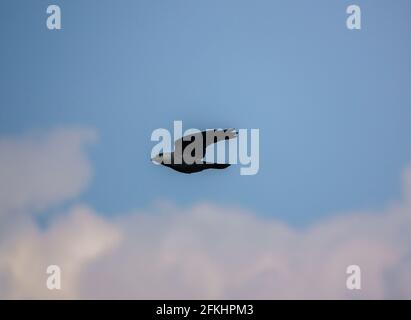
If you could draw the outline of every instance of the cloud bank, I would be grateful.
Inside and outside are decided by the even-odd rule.
[[[85,146],[96,138],[94,131],[78,129],[59,129],[42,135],[0,138],[0,272],[0,297],[9,299],[18,298],[120,298],[133,299],[187,298],[296,299],[309,298],[342,299],[411,298],[411,169],[406,170],[403,177],[404,189],[402,200],[374,212],[345,212],[301,229],[293,228],[275,219],[262,218],[257,214],[237,207],[223,207],[205,203],[188,208],[182,208],[169,204],[158,205],[146,210],[139,210],[113,218],[104,217],[85,204],[77,204],[52,220],[47,228],[40,228],[32,217],[38,212],[75,199],[86,188],[92,173]],[[51,291],[46,288],[46,267],[52,264],[58,264],[62,270],[62,291]],[[362,288],[359,292],[346,289],[346,267],[353,264],[361,266]]]
[[[50,134],[40,133],[33,133],[29,135],[17,137],[0,138],[0,215],[8,214],[16,212],[28,212],[44,210],[71,198],[79,194],[87,185],[90,179],[92,171],[87,156],[83,151],[83,145],[96,140],[96,134],[93,130],[79,129],[55,129]]]

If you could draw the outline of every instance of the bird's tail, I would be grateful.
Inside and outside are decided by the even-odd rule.
[[[224,169],[230,166],[230,164],[214,163],[205,163],[201,166],[203,166],[207,169]]]

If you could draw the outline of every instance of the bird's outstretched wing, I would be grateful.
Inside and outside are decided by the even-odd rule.
[[[185,148],[195,141],[194,145],[190,145],[196,147],[196,149],[201,148],[200,151],[202,152],[197,151],[196,157],[193,149],[191,156],[198,160],[202,159],[205,155],[206,148],[210,145],[216,143],[220,141],[227,140],[237,137],[237,130],[230,128],[232,129],[216,129],[193,133],[183,137],[175,141],[175,154],[178,156],[183,156]],[[198,144],[198,147],[195,145]]]

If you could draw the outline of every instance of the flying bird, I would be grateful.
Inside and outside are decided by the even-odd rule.
[[[202,160],[204,159],[206,152],[206,148],[210,145],[221,141],[236,138],[238,133],[235,129],[226,129],[222,130],[214,129],[190,134],[175,141],[174,145],[175,149],[174,152],[165,153],[161,152],[151,160],[157,163],[183,173],[189,174],[198,172],[209,169],[224,169],[230,166],[230,164],[216,163],[208,163]]]

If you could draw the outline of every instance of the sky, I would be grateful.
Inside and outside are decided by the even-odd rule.
[[[122,259],[140,272],[134,287],[120,278],[104,287],[111,297],[183,297],[277,297],[319,297],[351,298],[335,274],[340,268],[344,279],[345,264],[370,252],[362,263],[374,271],[362,298],[411,297],[411,274],[406,272],[410,259],[410,181],[406,172],[411,163],[411,37],[411,3],[407,0],[355,0],[362,10],[362,30],[347,30],[347,7],[354,1],[267,1],[223,0],[53,1],[62,11],[62,30],[48,30],[46,25],[48,1],[2,1],[0,5],[0,141],[1,239],[6,239],[0,249],[6,258],[0,261],[0,297],[53,297],[19,269],[28,261],[62,260],[73,282],[62,297],[99,297],[98,278],[113,274]],[[158,128],[172,129],[174,120],[183,120],[183,129],[231,128],[260,129],[260,171],[254,176],[240,176],[239,166],[187,176],[150,163],[151,133]],[[309,281],[300,288],[290,279],[310,280],[318,266],[309,263],[306,270],[299,268],[315,256],[325,260],[330,284],[336,281],[336,288],[326,289]],[[224,256],[231,251],[233,261],[244,261],[239,248],[248,242],[256,247],[244,250],[256,258],[253,266],[239,268],[237,276],[224,282],[234,267]],[[72,249],[72,265],[59,251],[70,246],[69,238],[81,230],[85,233],[81,243],[90,241],[90,251]],[[201,268],[205,281],[193,280],[193,270]],[[147,296],[135,288],[145,279],[153,279],[144,286]],[[222,247],[217,253],[211,238],[215,233]],[[91,286],[76,285],[87,275]],[[17,246],[23,251],[17,257],[12,254]],[[188,264],[176,263],[181,254]],[[151,260],[152,270],[140,263]],[[330,240],[330,248],[317,245]],[[304,243],[312,246],[305,255]],[[88,222],[97,226],[81,229]],[[278,286],[265,286],[267,279]],[[331,249],[340,255],[331,258]],[[155,283],[160,274],[163,284]]]

